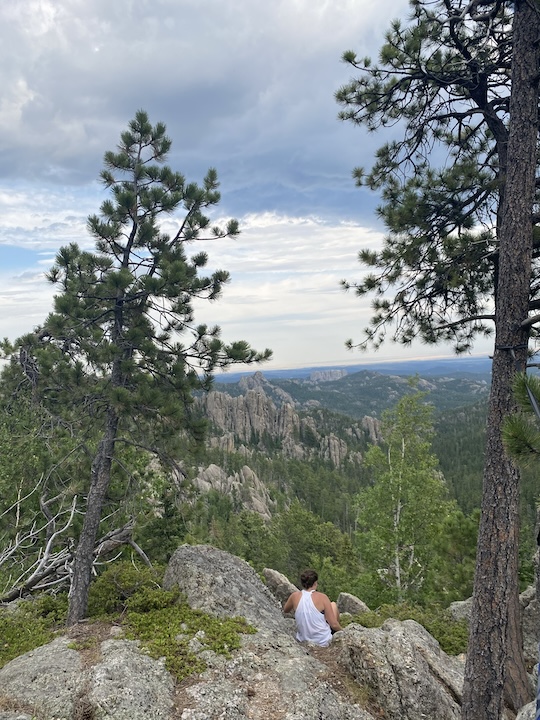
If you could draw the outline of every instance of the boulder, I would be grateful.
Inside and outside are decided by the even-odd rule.
[[[276,598],[281,605],[285,602],[292,593],[299,589],[284,575],[272,569],[266,568],[263,571],[263,575],[267,586],[271,592]]]
[[[515,720],[536,720],[537,717],[536,712],[536,701],[534,701],[521,708],[516,717]]]
[[[162,661],[156,661],[139,651],[137,642],[111,639],[101,643],[101,660],[88,673],[87,704],[96,710],[99,718],[132,718],[132,720],[164,720],[170,717],[174,702],[174,685],[173,678],[166,670]]]
[[[357,597],[351,594],[343,592],[339,594],[337,601],[337,606],[340,613],[341,614],[347,613],[353,616],[358,615],[365,612],[369,612],[369,607],[361,600]]]
[[[32,708],[33,713],[15,712],[0,716],[0,720],[26,720],[37,716],[43,720],[71,720],[75,718],[93,718],[101,720],[165,720],[171,718],[175,689],[173,679],[165,669],[162,661],[153,660],[139,650],[137,642],[109,639],[101,642],[94,665],[87,666],[72,640],[61,636],[50,643],[18,657],[0,669],[0,685],[2,697],[15,707]]]
[[[290,626],[282,616],[280,604],[271,592],[261,581],[254,569],[246,562],[226,552],[207,545],[192,546],[185,544],[175,551],[169,562],[163,581],[165,589],[179,588],[186,597],[188,604],[192,607],[222,617],[230,617],[241,616],[258,628],[284,633],[290,633]]]
[[[8,698],[12,703],[40,708],[46,716],[60,720],[70,720],[73,716],[76,698],[84,691],[84,681],[82,673],[82,663],[79,653],[70,647],[70,640],[65,637],[60,637],[45,645],[16,658],[0,669],[0,686],[3,696]]]
[[[472,605],[472,598],[468,598],[467,600],[461,601],[457,601],[450,603],[449,610],[455,620],[465,620],[468,622],[470,621]]]
[[[349,625],[344,632],[336,634],[334,642],[340,646],[339,662],[345,667],[359,685],[367,689],[380,708],[384,717],[405,720],[424,720],[431,717],[440,720],[459,720],[464,668],[463,662],[444,653],[435,639],[420,625],[412,620],[402,621],[388,620],[379,628],[365,628],[357,624]]]
[[[329,677],[329,670],[326,664],[309,655],[306,649],[289,637],[265,629],[254,635],[247,636],[240,649],[231,660],[211,666],[204,672],[197,682],[187,687],[181,715],[182,720],[211,720],[219,718],[230,720],[308,720],[375,720],[370,713],[353,702],[344,691],[338,692],[333,688],[335,677]]]
[[[526,591],[520,595],[520,601],[522,608],[522,621],[523,643],[525,661],[527,665],[531,666],[537,663],[539,658],[540,624],[540,603],[536,598],[536,593],[534,587],[531,587],[532,593]]]

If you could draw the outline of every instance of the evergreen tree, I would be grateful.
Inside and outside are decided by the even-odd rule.
[[[68,619],[70,625],[85,616],[95,543],[118,449],[126,443],[145,448],[165,461],[174,457],[176,441],[187,432],[199,440],[205,430],[193,407],[194,392],[209,387],[213,370],[235,363],[256,363],[269,357],[271,352],[257,353],[243,340],[226,345],[220,338],[220,328],[195,324],[193,306],[194,299],[216,300],[229,276],[220,269],[207,276],[199,274],[208,261],[205,251],[188,255],[187,248],[193,241],[236,237],[239,225],[232,219],[223,226],[212,226],[207,213],[220,199],[216,171],[209,170],[202,184],[187,183],[184,177],[164,164],[171,145],[163,122],[152,126],[146,113],[139,110],[122,135],[117,150],[105,153],[101,180],[112,196],[103,202],[100,214],[89,217],[88,228],[95,241],[95,252],[82,251],[75,243],[60,250],[48,277],[61,290],[54,300],[54,310],[37,331],[18,340],[15,348],[4,348],[17,354],[36,399],[57,417],[66,417],[76,431],[87,422],[99,430],[99,440],[93,450],[84,521],[75,553]]]
[[[519,618],[518,555],[519,474],[501,444],[502,419],[513,409],[512,375],[526,364],[529,337],[537,335],[539,296],[538,269],[539,243],[534,241],[537,151],[540,14],[536,0],[411,0],[412,22],[407,28],[395,22],[380,53],[380,65],[358,60],[353,52],[343,57],[363,75],[339,91],[337,98],[346,107],[340,116],[373,130],[402,122],[403,138],[384,145],[379,152],[371,173],[355,172],[359,182],[382,191],[383,203],[379,211],[390,232],[381,251],[361,251],[359,260],[376,270],[359,283],[344,283],[361,295],[375,292],[374,313],[363,344],[379,346],[393,326],[393,340],[407,344],[418,336],[427,342],[453,341],[458,352],[469,349],[477,335],[496,331],[487,431],[482,505],[463,707],[464,720],[497,720],[502,712],[504,683],[507,703],[516,711],[531,698],[523,657]]]

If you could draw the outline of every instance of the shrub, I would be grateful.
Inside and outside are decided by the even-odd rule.
[[[0,611],[0,667],[19,656],[49,642],[53,637],[54,631],[57,627],[65,622],[67,607],[67,595],[42,595],[32,600],[20,601],[14,609],[6,608]]]
[[[144,565],[137,565],[128,561],[113,562],[92,584],[89,593],[88,614],[93,617],[100,617],[121,614],[126,610],[129,599],[135,595],[149,591],[160,590],[160,583],[163,572],[159,569],[154,569]]]
[[[167,669],[180,680],[194,673],[202,672],[207,664],[190,648],[190,642],[196,637],[198,649],[210,650],[219,654],[227,654],[240,645],[240,634],[255,631],[241,618],[228,619],[218,618],[190,608],[182,599],[178,590],[166,591],[160,587],[161,573],[144,566],[136,566],[127,562],[111,564],[91,586],[89,605],[90,614],[97,617],[121,615],[127,638],[140,640],[143,648],[152,658],[164,657]]]

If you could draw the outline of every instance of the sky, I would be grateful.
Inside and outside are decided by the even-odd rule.
[[[369,361],[452,355],[451,346],[401,348],[391,343],[368,355],[346,350],[346,339],[360,340],[369,318],[369,303],[341,290],[340,281],[360,279],[359,249],[379,247],[385,231],[375,213],[378,200],[369,190],[356,188],[351,174],[354,166],[370,166],[376,149],[386,138],[338,120],[334,92],[351,78],[351,70],[340,59],[348,48],[375,58],[391,19],[408,15],[409,0],[144,0],[13,0],[0,4],[0,336],[13,339],[42,323],[51,309],[55,288],[44,279],[59,248],[73,241],[90,250],[94,246],[86,230],[87,215],[96,213],[107,194],[98,182],[104,152],[115,148],[121,133],[139,108],[147,111],[152,122],[164,121],[173,144],[167,164],[190,180],[200,182],[209,166],[217,169],[223,197],[214,219],[238,218],[241,236],[208,244],[209,269],[228,269],[232,279],[219,302],[197,306],[197,320],[220,325],[224,341],[245,339],[257,349],[271,348],[274,354],[269,369],[356,364]],[[486,355],[490,348],[478,346],[474,354]]]

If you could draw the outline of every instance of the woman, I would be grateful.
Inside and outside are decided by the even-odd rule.
[[[330,642],[333,633],[342,630],[339,621],[339,612],[335,602],[331,602],[325,594],[317,591],[318,581],[317,571],[312,570],[306,570],[301,575],[300,579],[303,590],[292,592],[282,608],[285,614],[294,611],[297,630],[296,639],[301,642],[308,641],[321,646],[327,646]]]

